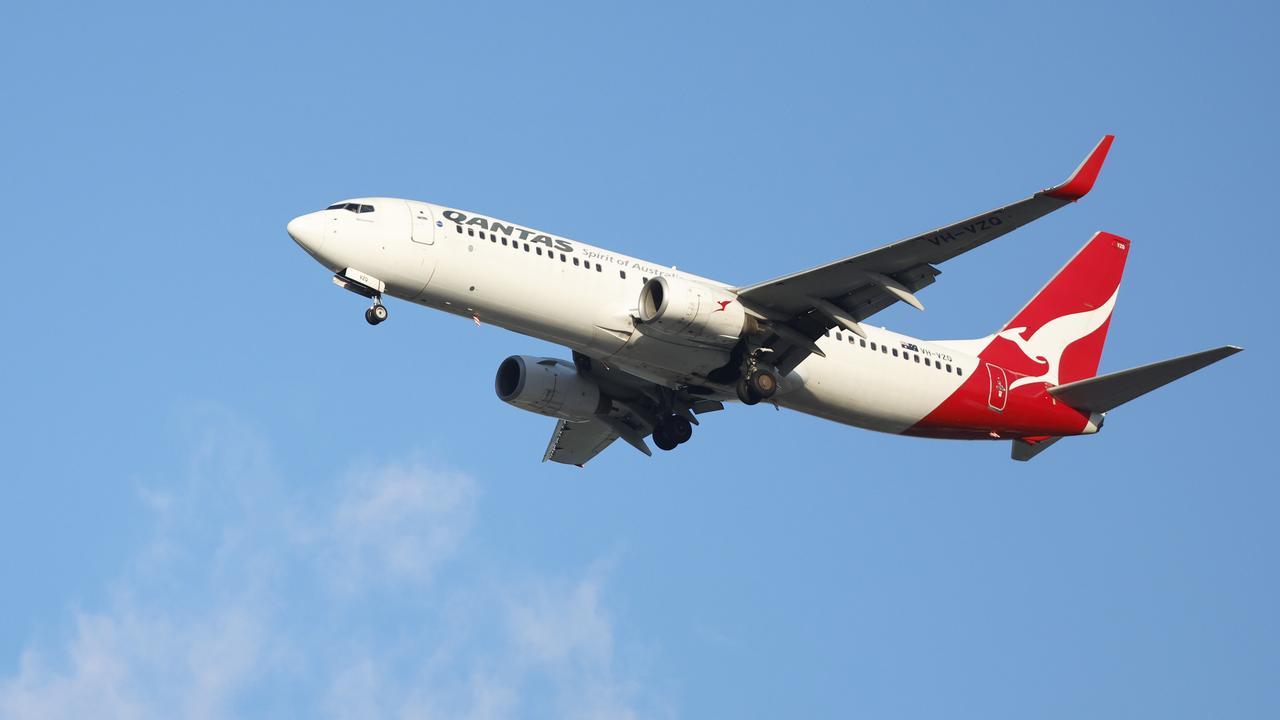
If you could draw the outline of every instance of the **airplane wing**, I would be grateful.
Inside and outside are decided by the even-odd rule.
[[[542,460],[574,465],[582,466],[609,446],[619,435],[614,429],[599,420],[573,423],[559,419]]]
[[[609,408],[582,422],[558,421],[542,460],[582,466],[620,438],[644,454],[653,454],[645,441],[662,417],[673,412],[683,415],[694,425],[698,424],[696,415],[723,410],[723,402],[667,389],[574,351],[574,363],[578,371],[591,378],[610,398]]]
[[[1085,196],[1094,184],[1114,137],[1107,134],[1065,182],[1041,191],[1028,198],[922,234],[811,269],[735,289],[744,308],[770,323],[775,333],[763,343],[774,350],[777,369],[785,375],[810,353],[819,351],[814,341],[833,327],[840,326],[859,335],[863,334],[858,323],[899,300],[923,310],[914,293],[933,283],[940,271],[935,265],[973,249]]]

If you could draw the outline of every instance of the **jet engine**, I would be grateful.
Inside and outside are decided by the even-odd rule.
[[[501,400],[519,408],[542,415],[570,421],[588,421],[599,412],[607,412],[612,404],[594,382],[580,374],[572,363],[558,359],[516,355],[507,358],[499,366],[495,379],[496,394]]]
[[[727,349],[737,343],[743,334],[755,331],[755,320],[747,315],[735,296],[726,290],[674,277],[656,277],[645,282],[639,298],[639,317],[646,328],[654,330],[663,335]]]

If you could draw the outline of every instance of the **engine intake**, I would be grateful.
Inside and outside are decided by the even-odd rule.
[[[570,421],[584,421],[609,410],[611,403],[594,382],[580,374],[572,363],[564,360],[517,355],[506,358],[499,366],[495,378],[495,390],[499,399],[519,408],[542,415]]]
[[[678,278],[656,276],[645,283],[639,296],[639,317],[645,327],[655,330],[660,334],[718,347],[729,347],[735,344],[745,332],[750,332],[754,323],[733,294],[725,290]]]

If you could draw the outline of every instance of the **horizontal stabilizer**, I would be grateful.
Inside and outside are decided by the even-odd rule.
[[[1058,436],[1052,436],[1033,442],[1023,439],[1014,439],[1012,443],[1011,458],[1014,460],[1024,462],[1029,460],[1062,438]]]
[[[1052,387],[1047,391],[1059,400],[1078,410],[1100,413],[1104,413],[1162,386],[1236,353],[1243,349],[1235,346],[1223,346],[1130,369]]]

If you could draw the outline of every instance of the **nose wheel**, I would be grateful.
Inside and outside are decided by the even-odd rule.
[[[375,326],[385,321],[388,317],[388,313],[387,309],[381,302],[379,298],[375,298],[374,304],[365,311],[365,318],[368,323]]]

